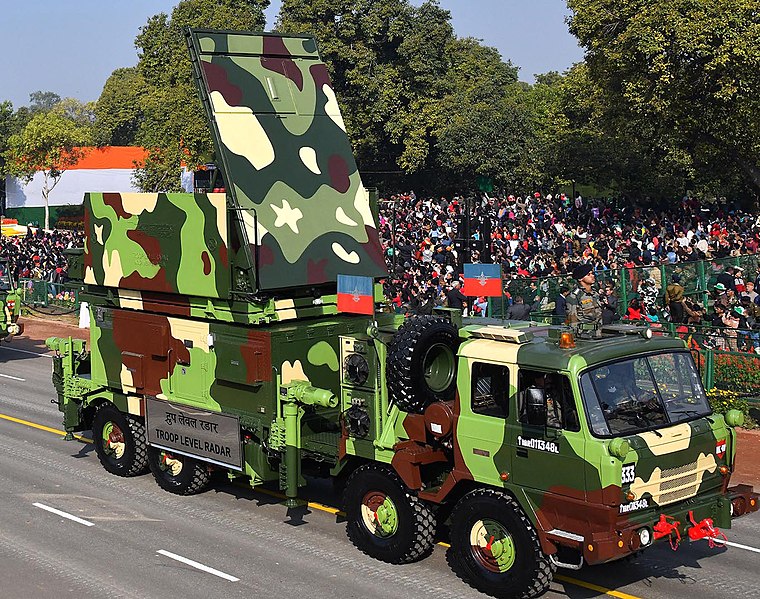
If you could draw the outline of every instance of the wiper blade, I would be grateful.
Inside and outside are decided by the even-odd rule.
[[[693,415],[701,417],[707,417],[707,414],[704,413],[697,410],[689,409],[682,409],[680,410],[674,410],[669,413],[672,415]],[[708,419],[712,424],[712,420]]]

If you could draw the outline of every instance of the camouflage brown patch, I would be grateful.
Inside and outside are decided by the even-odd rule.
[[[210,91],[217,91],[222,94],[229,105],[233,106],[242,104],[243,91],[240,88],[229,81],[227,71],[222,67],[215,63],[207,62],[203,62],[202,66],[206,75]]]
[[[116,214],[118,219],[129,219],[132,215],[130,214],[124,209],[120,193],[103,193],[103,200],[104,204],[112,208]]]
[[[282,39],[278,37],[266,36],[263,40],[263,48],[264,54],[269,54],[273,56],[260,59],[263,67],[269,70],[280,74],[290,79],[295,84],[299,91],[303,91],[304,87],[304,82],[302,73],[295,65]]]

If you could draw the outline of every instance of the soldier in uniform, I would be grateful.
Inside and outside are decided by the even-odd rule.
[[[595,277],[591,264],[584,264],[575,268],[572,273],[573,278],[578,282],[578,286],[567,298],[567,304],[568,322],[574,325],[595,324],[602,324],[602,309],[598,298],[598,294],[593,288]]]

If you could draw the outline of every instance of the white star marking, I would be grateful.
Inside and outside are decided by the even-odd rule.
[[[284,225],[288,225],[295,234],[299,234],[298,225],[298,221],[303,218],[303,214],[301,210],[297,208],[292,208],[287,200],[283,200],[282,208],[272,204],[272,208],[275,212],[277,216],[274,225],[277,228],[282,227]]]

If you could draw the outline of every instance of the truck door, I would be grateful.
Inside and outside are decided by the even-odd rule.
[[[543,492],[547,491],[581,499],[585,498],[585,477],[584,472],[585,440],[580,428],[577,406],[572,393],[570,379],[564,374],[525,369],[519,369],[517,391],[511,403],[511,413],[509,418],[510,444],[514,452],[511,481],[519,486]]]
[[[511,453],[507,441],[507,419],[509,412],[510,369],[504,364],[491,363],[474,359],[460,358],[459,378],[460,400],[460,411],[457,428],[457,441],[463,458],[470,472],[475,480],[501,486],[500,474],[511,470]]]

